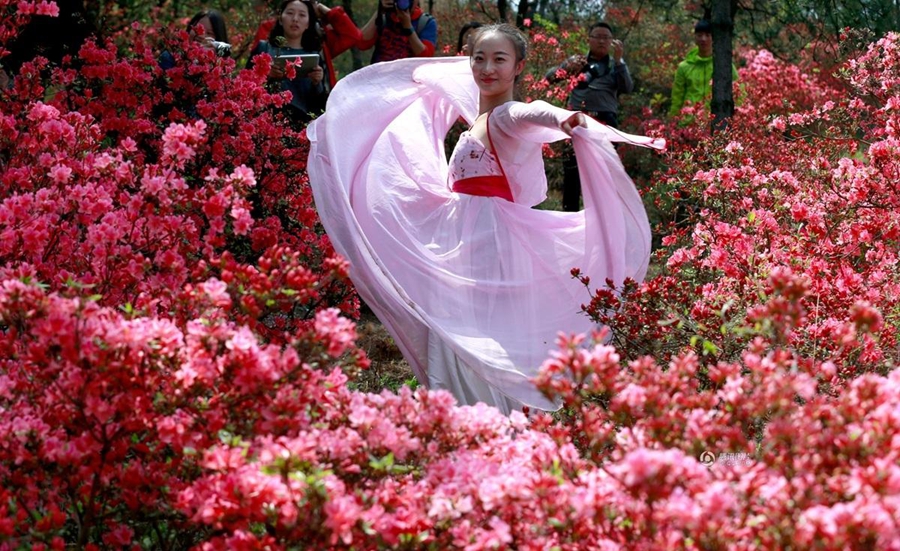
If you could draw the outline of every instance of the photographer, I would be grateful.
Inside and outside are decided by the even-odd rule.
[[[217,56],[225,58],[231,56],[231,46],[229,42],[224,16],[218,11],[213,9],[209,9],[196,13],[188,23],[187,28],[190,39],[214,51]],[[167,50],[160,53],[159,64],[162,69],[167,70],[172,69],[176,64],[175,56]]]
[[[199,12],[192,18],[188,24],[189,31],[194,39],[215,51],[218,56],[225,57],[229,57],[231,53],[231,46],[229,42],[225,23],[223,15],[219,11],[212,9]],[[201,35],[194,32],[198,25],[202,27],[204,32]]]
[[[571,56],[562,64],[551,69],[544,77],[552,83],[577,76],[578,81],[568,97],[567,105],[570,110],[578,110],[609,126],[618,127],[618,94],[632,92],[634,85],[627,66],[623,58],[624,48],[622,41],[614,39],[611,27],[606,22],[592,24],[588,34],[589,42],[589,53]],[[574,157],[570,153],[564,162],[563,210],[575,212],[580,209],[580,183]]]
[[[371,63],[414,57],[430,57],[434,55],[437,38],[437,23],[433,16],[423,12],[419,5],[419,0],[380,0],[377,10],[361,30],[362,38],[357,46],[361,51],[375,46]]]

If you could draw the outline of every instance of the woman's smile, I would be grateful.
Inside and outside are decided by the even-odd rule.
[[[515,47],[509,39],[497,33],[490,33],[479,38],[474,47],[474,51],[470,61],[473,76],[482,93],[495,97],[512,99],[516,77],[523,67],[524,62],[517,60]]]

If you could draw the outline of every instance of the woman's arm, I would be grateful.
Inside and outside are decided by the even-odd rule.
[[[559,108],[543,101],[536,101],[528,104],[517,102],[511,102],[499,108],[491,115],[490,120],[498,129],[511,138],[534,143],[547,143],[564,139],[572,135],[577,127],[586,127],[593,137],[601,137],[611,142],[622,142],[662,150],[665,146],[665,140],[629,134],[592,120],[581,113]]]
[[[531,103],[511,102],[506,104],[493,112],[490,117],[490,121],[509,136],[522,140],[539,143],[545,143],[565,139],[568,135],[562,125],[573,116],[573,112],[552,105],[543,101],[536,101]]]
[[[410,19],[410,25],[413,31],[412,35],[409,38],[410,47],[413,53],[418,57],[432,57],[435,51],[438,31],[437,26],[437,21],[432,17],[429,18],[420,34],[417,27],[421,17],[425,17],[424,13],[416,21],[416,28],[412,27],[412,22]],[[400,20],[405,21],[402,15]]]
[[[362,34],[360,30],[346,13],[342,7],[338,6],[333,8],[329,8],[317,2],[316,7],[323,22],[331,28],[325,31],[325,42],[329,53],[333,58],[359,43],[362,38]]]
[[[380,0],[375,11],[371,17],[367,22],[360,30],[360,40],[357,46],[360,50],[366,50],[374,46],[377,36],[377,19],[380,15]]]

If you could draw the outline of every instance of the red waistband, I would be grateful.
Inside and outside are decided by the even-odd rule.
[[[478,196],[502,198],[512,202],[513,198],[508,182],[504,176],[496,175],[489,176],[479,176],[467,178],[454,182],[451,187],[454,192]]]

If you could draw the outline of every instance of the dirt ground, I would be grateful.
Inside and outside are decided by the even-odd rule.
[[[360,391],[377,393],[386,388],[396,392],[403,384],[416,389],[418,383],[409,365],[403,357],[393,339],[370,309],[363,305],[361,309],[361,317],[357,325],[357,345],[365,351],[371,362],[370,368],[362,372],[358,378],[350,384]]]

